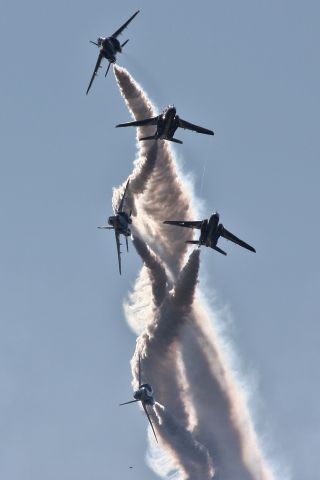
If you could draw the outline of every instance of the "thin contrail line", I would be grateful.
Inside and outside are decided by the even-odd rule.
[[[200,187],[200,195],[202,192],[204,180],[204,178],[206,167],[206,161],[207,163],[206,157],[204,160],[202,172]]]

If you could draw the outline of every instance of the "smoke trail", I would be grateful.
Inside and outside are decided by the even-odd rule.
[[[166,406],[187,429],[190,423],[188,413],[181,398],[181,394],[184,389],[179,370],[171,367],[177,363],[178,338],[180,328],[187,319],[193,300],[198,277],[199,265],[199,250],[195,250],[191,255],[172,290],[167,289],[161,303],[150,318],[144,331],[140,336],[137,342],[137,349],[143,358],[142,365],[146,380],[152,383],[157,400],[161,403],[165,401]],[[147,248],[139,248],[138,252],[141,256],[144,262],[149,262],[150,253]],[[151,271],[150,275],[155,279],[158,271],[158,263],[153,261],[149,266]],[[138,372],[137,356],[132,363],[134,377],[137,378]],[[133,387],[137,387],[138,383],[134,382]],[[158,290],[153,290],[157,296]]]
[[[149,149],[142,152],[140,156],[135,162],[135,166],[133,172],[130,176],[130,186],[127,191],[126,196],[126,207],[132,211],[133,216],[137,216],[136,206],[134,201],[138,194],[142,194],[146,188],[149,179],[153,171],[157,157],[158,146],[156,142],[151,142],[151,145]],[[124,192],[126,183],[126,181],[120,188],[114,189],[112,203],[114,211],[116,211]]]
[[[190,393],[193,399],[198,418],[198,425],[195,433],[197,439],[206,445],[215,462],[216,472],[223,472],[223,478],[237,478],[241,480],[251,480],[255,479],[272,480],[273,475],[268,467],[258,446],[258,442],[248,410],[245,393],[235,381],[224,354],[221,348],[218,336],[214,333],[205,310],[197,298],[194,303],[192,317],[183,333],[183,356],[186,367],[186,374],[190,383],[195,386]],[[207,379],[204,392],[199,381],[199,375],[203,375]],[[195,357],[197,362],[191,361]]]
[[[207,445],[206,453],[211,465],[214,458],[217,472],[222,471],[227,478],[231,478],[235,475],[241,480],[251,480],[263,476],[252,477],[250,471],[243,465],[240,437],[239,433],[232,423],[232,406],[230,397],[223,388],[228,382],[228,373],[221,368],[222,362],[218,352],[212,347],[195,326],[198,318],[194,316],[190,324],[190,309],[194,301],[195,287],[197,282],[199,265],[199,252],[198,248],[190,256],[176,283],[172,292],[167,295],[158,311],[158,316],[151,319],[145,331],[138,340],[143,349],[143,370],[146,377],[153,385],[156,397],[161,402],[166,402],[169,411],[174,413],[174,418],[187,428],[191,425],[188,416],[188,411],[181,395],[185,388],[172,373],[172,367],[176,362],[177,348],[179,348],[178,338],[183,339],[182,344],[186,367],[186,374],[192,387],[189,392],[195,405],[197,414],[197,428],[195,432],[195,437],[201,446]],[[144,262],[149,264],[150,270],[154,269],[157,274],[159,264],[154,261],[150,262],[150,253],[145,243],[141,249],[142,242],[134,242],[140,246],[138,251]],[[175,460],[179,459],[181,467],[184,465],[185,453],[174,446]],[[188,328],[182,336],[180,330],[189,321]],[[210,364],[220,365],[219,370],[213,372]],[[133,367],[137,377],[137,362]],[[210,363],[207,356],[210,345]],[[159,434],[164,435],[163,427]],[[169,432],[165,430],[166,440]],[[154,271],[151,275],[156,279]],[[203,386],[203,378],[207,384]]]
[[[164,268],[161,262],[145,243],[145,242],[137,237],[133,237],[133,242],[136,249],[138,253],[143,260],[149,272],[152,288],[152,296],[154,300],[155,306],[160,306],[166,294],[167,284],[167,276]]]
[[[128,324],[137,335],[141,334],[143,332],[148,320],[149,319],[154,317],[154,313],[156,300],[153,298],[152,291],[152,283],[148,269],[144,265],[139,273],[132,292],[130,292],[127,299],[124,304],[124,311]]]
[[[146,185],[144,195],[139,198],[139,218],[134,222],[142,237],[147,239],[153,250],[160,255],[163,261],[177,274],[181,267],[186,249],[185,241],[190,238],[190,232],[181,231],[179,235],[162,223],[166,219],[182,217],[188,219],[194,215],[191,206],[191,200],[184,190],[178,175],[173,156],[165,141],[144,141],[139,143],[139,157],[138,164],[147,156],[151,158],[152,145],[157,144],[157,149],[154,167]],[[143,92],[141,87],[135,82],[126,70],[115,66],[114,71],[121,93],[131,113],[135,119],[142,119],[156,115],[155,108]],[[153,134],[156,127],[145,126],[137,129],[137,138]],[[114,199],[117,200],[118,194],[114,191]],[[149,221],[143,223],[145,219]]]
[[[162,221],[169,218],[194,219],[192,200],[178,174],[173,156],[167,144],[159,141],[157,151],[150,154],[153,142],[139,142],[139,162],[148,154],[152,167],[142,194],[135,198],[136,210],[139,214],[135,219],[135,234],[150,245],[157,261],[153,265],[145,259],[146,268],[142,270],[126,310],[136,329],[144,329],[137,342],[137,350],[132,362],[134,378],[137,378],[137,351],[142,353],[144,374],[154,387],[156,396],[180,427],[179,435],[189,434],[194,446],[199,444],[204,450],[211,466],[213,460],[216,471],[215,477],[224,480],[272,480],[273,476],[260,450],[245,399],[221,350],[219,338],[215,333],[201,303],[194,299],[199,265],[199,250],[193,252],[179,275],[186,251],[185,240],[190,238],[190,231],[179,231],[163,225]],[[114,71],[122,94],[132,114],[137,119],[154,115],[154,108],[141,89],[125,70],[115,67]],[[196,468],[202,468],[196,461],[190,465],[185,457],[188,453],[177,445],[169,427],[171,420],[157,409],[158,417],[166,419],[158,430],[163,439],[165,447],[185,474],[198,479]],[[161,264],[165,267],[167,274],[167,292],[159,296],[153,283],[157,277],[154,268]],[[181,384],[179,358],[184,362],[185,380]],[[138,135],[150,135],[153,131],[144,127],[143,132],[138,131]],[[196,417],[196,422],[190,423],[190,405]],[[146,319],[143,303],[153,314]],[[139,249],[142,257],[150,253],[147,249]],[[174,290],[168,290],[169,276]],[[139,284],[144,286],[143,293],[138,291]],[[132,321],[134,315],[140,320],[136,323]],[[158,310],[152,309],[152,305],[158,305]],[[207,478],[208,468],[202,477]],[[184,401],[187,392],[188,402]],[[199,458],[192,452],[193,458]]]
[[[203,480],[212,478],[213,472],[212,460],[206,448],[197,441],[188,429],[191,423],[183,396],[185,389],[182,379],[181,369],[171,368],[178,363],[177,356],[179,346],[177,340],[181,325],[187,319],[189,310],[192,305],[198,278],[199,264],[199,250],[195,250],[191,255],[172,290],[161,296],[163,301],[158,303],[159,307],[154,317],[150,319],[147,328],[138,340],[137,351],[132,363],[134,381],[133,388],[138,388],[138,366],[137,357],[144,355],[141,361],[142,377],[143,381],[151,382],[158,402],[164,399],[166,403],[166,409],[162,408],[160,416],[159,411],[153,421],[160,423],[161,427],[158,432],[174,464],[179,466],[184,473],[183,478],[199,479]],[[142,241],[135,239],[134,244],[143,261],[148,267],[153,283],[159,279],[159,284],[166,287],[162,268],[159,276],[159,262]],[[155,287],[152,292],[158,299],[158,291]]]
[[[165,457],[161,456],[162,466],[169,464],[171,470],[173,466],[180,473],[179,478],[183,480],[211,480],[213,477],[214,470],[211,458],[207,449],[196,440],[192,433],[186,429],[176,416],[171,414],[168,408],[163,407],[158,401],[152,409],[148,408],[149,414],[152,420],[154,426],[157,430],[157,436],[161,438],[161,446],[165,448],[167,454]],[[134,383],[138,386],[138,370],[136,356],[131,363],[135,363],[135,367]],[[148,357],[145,357],[142,369],[142,376],[144,382],[145,380],[145,367],[148,363]],[[166,457],[169,453],[170,458]]]
[[[179,337],[183,346],[183,356],[186,367],[186,375],[192,387],[188,390],[197,413],[197,427],[194,433],[199,445],[207,447],[206,453],[211,465],[214,458],[216,471],[221,471],[226,478],[237,478],[241,480],[251,480],[255,478],[268,478],[268,471],[264,472],[263,464],[257,451],[255,464],[247,466],[243,464],[243,446],[252,453],[256,443],[254,438],[247,439],[255,433],[250,430],[250,422],[246,415],[244,405],[240,408],[241,424],[237,425],[234,421],[238,418],[235,411],[243,401],[240,393],[233,384],[215,338],[207,339],[197,324],[201,319],[201,305],[195,306],[196,314],[189,313],[194,302],[195,288],[198,276],[200,250],[197,249],[191,254],[174,287],[173,291],[166,296],[162,295],[163,301],[158,311],[158,316],[150,320],[146,330],[139,340],[145,356],[143,369],[147,379],[151,379],[156,395],[160,402],[166,402],[169,411],[174,413],[175,419],[187,428],[191,425],[187,409],[181,394],[186,388],[172,373],[172,367],[176,362],[177,349],[181,345],[177,341]],[[144,262],[149,264],[150,273],[156,281],[159,264],[154,258],[150,263],[150,253],[146,245],[135,239],[135,245],[140,245],[138,251]],[[159,284],[165,285],[159,277]],[[174,449],[179,459],[179,452]],[[159,432],[163,435],[163,428]],[[232,391],[233,395],[227,395]],[[185,455],[181,455],[182,461]]]
[[[155,408],[155,412],[160,421],[162,439],[165,443],[168,449],[172,449],[173,453],[180,452],[180,458],[183,458],[183,466],[185,477],[186,479],[199,480],[212,479],[213,477],[214,471],[211,458],[206,448],[202,446],[199,442],[195,440],[191,432],[182,427],[177,421],[175,417],[170,414],[168,409],[156,402]]]
[[[189,329],[185,329],[183,336],[183,356],[186,367],[186,375],[193,388],[190,393],[196,410],[198,423],[194,433],[196,438],[207,447],[215,463],[216,473],[223,472],[223,478],[229,479],[250,480],[263,477],[253,477],[242,460],[241,444],[239,435],[232,422],[232,411],[230,403],[230,389],[225,390],[225,379],[221,382],[219,377],[223,376],[225,372],[219,371],[217,376],[213,374],[211,366],[217,364],[222,368],[216,351],[216,356],[210,356],[210,360],[204,352],[206,346],[204,338],[200,337],[199,330],[189,326]]]

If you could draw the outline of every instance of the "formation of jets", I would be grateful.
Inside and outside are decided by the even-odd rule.
[[[142,136],[139,141],[159,140],[170,141],[182,145],[182,141],[173,136],[178,128],[185,129],[208,135],[214,135],[214,131],[186,121],[179,117],[174,106],[170,104],[162,113],[153,117],[119,124],[115,127],[126,127],[131,126],[135,127],[156,126],[155,134],[148,136]],[[220,221],[220,217],[217,212],[212,214],[210,218],[199,221],[181,220],[163,220],[164,224],[200,230],[200,235],[198,240],[189,239],[186,243],[209,247],[224,255],[228,254],[218,246],[218,240],[222,237],[254,253],[254,248],[226,229]],[[86,94],[88,93],[104,58],[109,62],[106,71],[106,77],[111,65],[116,62],[117,54],[121,53],[128,40],[121,44],[117,38],[140,11],[138,10],[117,30],[109,37],[99,37],[96,42],[90,41],[99,48],[99,54]],[[131,226],[132,222],[131,211],[127,212],[125,206],[129,185],[128,181],[118,207],[108,219],[107,224],[97,228],[114,230],[115,234],[119,271],[121,275],[121,250],[120,235],[125,236],[126,246],[128,252],[128,239],[131,235]],[[155,403],[153,390],[150,384],[141,382],[141,360],[139,355],[139,371],[138,375],[139,387],[133,394],[134,399],[119,405],[123,405],[140,402],[144,410],[156,440],[157,436],[148,409],[153,407]]]

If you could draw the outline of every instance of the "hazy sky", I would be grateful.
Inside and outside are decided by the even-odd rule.
[[[309,0],[229,1],[121,1],[63,2],[2,0],[0,22],[2,70],[1,81],[1,168],[0,183],[1,227],[0,408],[0,476],[6,480],[107,479],[115,478],[156,479],[145,463],[147,421],[136,407],[119,409],[118,404],[131,398],[129,361],[135,348],[135,338],[125,323],[122,304],[134,282],[141,263],[133,247],[123,257],[123,276],[119,276],[113,234],[95,229],[111,212],[112,186],[122,183],[130,172],[136,151],[134,129],[115,130],[113,125],[131,119],[119,94],[112,71],[106,80],[101,72],[88,96],[84,95],[99,52],[88,41],[113,32],[137,9],[142,9],[122,38],[131,40],[118,60],[146,90],[159,109],[173,102],[182,118],[215,130],[213,139],[184,131],[178,136],[185,144],[174,148],[184,171],[191,174],[205,216],[217,209],[226,227],[257,248],[256,256],[228,243],[224,244],[228,257],[204,249],[201,253],[201,282],[222,313],[222,322],[237,353],[241,375],[253,390],[252,405],[258,431],[272,461],[295,480],[317,478],[320,433],[319,340],[319,149],[319,2]]]

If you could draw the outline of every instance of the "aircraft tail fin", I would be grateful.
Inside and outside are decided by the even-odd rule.
[[[182,141],[175,138],[168,138],[165,140],[168,140],[175,143],[182,144],[184,143]]]
[[[139,138],[139,141],[150,140],[155,140],[157,139],[156,135],[151,135],[153,136],[150,136]]]
[[[218,252],[226,256],[227,254],[227,253],[218,247],[216,246],[211,247]]]

